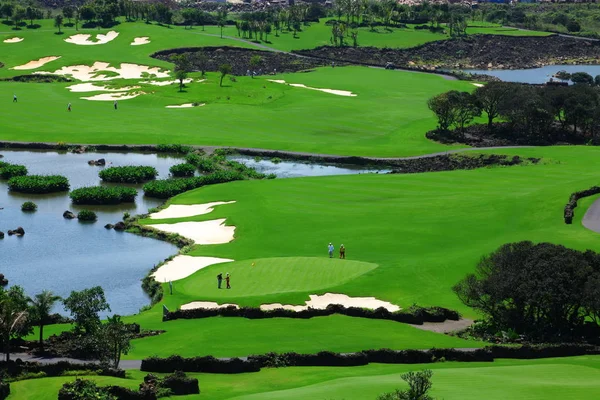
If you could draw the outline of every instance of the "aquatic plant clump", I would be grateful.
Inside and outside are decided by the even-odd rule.
[[[211,184],[222,183],[238,180],[243,180],[244,176],[238,172],[230,171],[219,171],[205,176],[186,178],[172,179],[158,180],[150,182],[144,185],[143,189],[146,196],[158,198],[168,198],[192,189]]]
[[[81,221],[96,221],[97,219],[97,215],[93,211],[87,210],[81,210],[77,215],[78,220]]]
[[[16,176],[9,179],[8,184],[9,190],[16,192],[38,194],[42,194],[58,192],[68,191],[70,187],[69,181],[66,177],[58,175],[27,175],[23,176]]]
[[[147,166],[120,166],[116,167],[109,167],[99,172],[99,176],[104,182],[127,183],[139,183],[155,179],[158,174],[157,170],[153,167]]]
[[[28,171],[26,167],[22,165],[12,164],[0,161],[0,179],[4,179],[6,180],[16,176],[22,176],[27,175]]]
[[[183,163],[175,165],[174,165],[170,167],[169,171],[173,177],[189,177],[194,176],[195,170],[196,172],[196,168],[194,165],[187,163]]]
[[[92,187],[84,187],[72,191],[69,195],[74,204],[101,205],[111,205],[129,202],[134,202],[138,192],[134,188],[120,187],[112,187],[94,186]]]
[[[37,210],[37,205],[34,203],[30,201],[26,201],[28,202],[24,202],[21,207],[21,210],[25,212],[32,212]]]

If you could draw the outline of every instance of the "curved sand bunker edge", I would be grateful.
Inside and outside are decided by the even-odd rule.
[[[189,108],[200,107],[205,106],[205,103],[199,103],[201,104],[195,103],[183,103],[185,104],[173,105],[169,105],[165,106],[165,108],[174,109],[185,108]]]
[[[161,283],[183,279],[191,275],[200,270],[213,265],[230,262],[235,260],[215,257],[197,257],[185,255],[178,255],[162,265],[155,271],[151,275],[156,281]]]
[[[3,43],[18,43],[23,41],[25,39],[23,38],[18,37],[14,37],[12,38],[11,38],[3,40]]]
[[[145,37],[147,36],[143,37],[135,37],[134,40],[130,45],[135,46],[149,44],[150,42],[149,37]]]
[[[128,91],[142,88],[139,86],[130,86],[118,88],[110,88],[104,85],[96,85],[93,83],[82,83],[65,87],[72,92],[80,93],[101,91],[108,92],[119,92]]]
[[[118,32],[114,31],[110,31],[105,34],[95,34],[96,41],[91,41],[90,39],[92,35],[90,34],[79,34],[73,35],[68,38],[64,39],[65,42],[74,44],[79,45],[98,45],[105,44],[115,39],[119,34]]]
[[[78,65],[66,66],[53,72],[45,71],[35,71],[34,74],[50,74],[66,76],[70,76],[75,79],[85,82],[98,81],[106,81],[116,79],[141,79],[145,74],[152,75],[156,78],[165,78],[171,76],[159,67],[153,67],[142,65],[127,63],[121,63],[119,68],[113,67],[107,62],[96,61],[92,66],[86,65]],[[117,76],[106,76],[101,73],[106,71],[113,72]]]
[[[95,101],[106,101],[123,100],[127,100],[135,98],[141,95],[145,94],[145,92],[136,92],[132,93],[122,92],[115,92],[111,93],[104,93],[91,96],[87,97],[80,97],[84,100]]]
[[[351,297],[344,294],[326,293],[322,295],[310,295],[310,300],[306,301],[306,305],[284,305],[279,303],[265,304],[260,305],[260,309],[265,311],[277,309],[281,308],[298,312],[311,308],[316,309],[325,309],[328,305],[338,304],[347,307],[355,307],[371,309],[376,309],[382,307],[391,312],[400,311],[400,307],[389,302],[379,300],[373,297]],[[216,307],[206,306],[205,304],[213,305],[218,303],[210,302],[191,302],[181,306],[180,309],[184,310],[198,308],[222,308],[227,306],[224,304]],[[240,307],[234,304],[236,308]]]
[[[38,68],[48,63],[56,60],[62,57],[60,56],[49,56],[47,57],[43,57],[37,60],[33,60],[28,62],[28,63],[16,66],[10,69],[17,70],[29,70]]]
[[[174,233],[191,240],[196,244],[204,245],[215,244],[223,244],[228,243],[234,240],[235,226],[229,226],[225,225],[226,218],[199,222],[194,221],[182,222],[170,224],[152,224],[146,225],[156,229],[168,233]]]
[[[236,201],[219,201],[215,202],[211,202],[202,204],[184,205],[172,204],[164,209],[149,215],[149,219],[166,219],[181,218],[207,214],[212,212],[216,206],[231,204],[236,203]]]
[[[303,84],[294,84],[288,83],[284,80],[276,80],[268,79],[268,81],[280,84],[285,84],[289,86],[302,88],[319,91],[340,96],[354,97],[358,96],[355,94],[350,91],[331,89],[310,87]]]

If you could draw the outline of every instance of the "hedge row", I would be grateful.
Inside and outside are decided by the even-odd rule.
[[[572,193],[570,197],[569,201],[566,205],[564,211],[564,220],[566,224],[571,224],[574,216],[574,210],[577,206],[578,200],[582,198],[591,196],[600,193],[600,187],[594,186],[589,189],[577,192]]]
[[[478,362],[491,362],[498,358],[507,358],[528,359],[600,354],[600,347],[588,345],[566,344],[544,345],[514,347],[492,346],[480,349],[441,349],[419,350],[404,350],[398,351],[389,349],[367,350],[356,353],[344,353],[322,352],[315,354],[281,353],[273,353],[249,356],[246,360],[236,358],[223,360],[210,356],[202,357],[184,358],[176,355],[166,358],[151,357],[142,360],[141,371],[167,373],[175,371],[234,374],[239,373],[257,372],[266,367],[301,366],[329,366],[333,367],[350,366],[359,366],[371,363],[406,364],[422,364],[443,361]]]
[[[218,171],[208,175],[197,177],[159,180],[148,182],[143,187],[144,193],[146,196],[166,199],[189,190],[201,187],[202,186],[227,182],[245,179],[240,173],[231,171]]]
[[[52,193],[59,192],[68,191],[70,187],[69,181],[66,177],[57,175],[28,175],[24,176],[16,176],[9,179],[8,184],[9,190],[16,192],[38,194]]]
[[[99,205],[112,205],[127,202],[134,202],[138,192],[133,188],[123,187],[114,187],[94,186],[92,187],[85,187],[73,190],[69,195],[74,204]]]
[[[6,382],[0,382],[0,400],[3,400],[7,398],[10,394],[10,384]]]
[[[99,176],[104,182],[123,183],[140,183],[155,179],[158,174],[156,168],[149,166],[120,166],[116,167],[111,167],[103,169],[99,172]]]
[[[79,364],[62,361],[56,363],[46,364],[35,362],[24,362],[19,359],[11,361],[4,361],[0,362],[0,374],[10,378],[17,378],[21,375],[43,373],[49,377],[54,377],[63,375],[67,371],[81,371],[85,370],[96,371],[99,375],[125,378],[125,371],[118,369],[106,369],[95,363],[85,363]]]
[[[209,309],[201,308],[168,312],[163,315],[163,321],[179,319],[194,319],[218,316],[231,317],[242,317],[250,319],[281,318],[295,318],[302,319],[339,314],[354,317],[389,320],[406,323],[420,325],[426,322],[442,322],[448,319],[453,320],[458,320],[460,316],[458,312],[440,307],[432,307],[428,308],[414,307],[406,311],[391,312],[382,307],[375,310],[355,307],[345,307],[341,305],[333,304],[324,309],[315,309],[311,308],[301,311],[286,310],[282,308],[273,310],[262,310],[258,308],[246,307],[236,308],[232,306],[224,308],[215,308]]]

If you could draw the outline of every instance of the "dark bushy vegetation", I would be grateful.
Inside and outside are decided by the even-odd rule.
[[[240,173],[228,171],[218,171],[208,175],[197,177],[173,179],[159,180],[146,183],[143,188],[145,195],[151,197],[161,198],[165,199],[195,188],[207,185],[227,182],[245,179]]]
[[[62,361],[55,363],[42,363],[17,360],[8,362],[4,361],[0,362],[0,372],[7,378],[18,380],[24,377],[35,375],[42,375],[48,377],[54,377],[61,376],[70,371],[87,371],[99,375],[125,378],[125,371],[118,369],[105,368],[96,363],[71,363],[66,361]]]
[[[117,167],[111,167],[103,169],[99,172],[99,176],[104,182],[125,183],[140,183],[155,179],[158,174],[157,170],[153,167],[149,166],[119,166]]]
[[[578,200],[582,198],[591,196],[600,193],[600,187],[595,186],[583,191],[575,192],[571,195],[569,201],[566,205],[564,211],[564,220],[566,224],[572,224],[572,220],[574,216],[574,210],[577,206]]]
[[[270,310],[266,311],[259,308],[244,307],[238,308],[232,307],[208,309],[201,308],[185,310],[179,310],[166,313],[163,317],[164,321],[179,319],[191,319],[212,317],[216,316],[233,317],[241,317],[251,319],[280,318],[295,318],[304,319],[321,316],[326,316],[336,314],[340,314],[349,316],[376,319],[392,320],[398,322],[414,324],[422,324],[425,322],[442,322],[448,319],[453,320],[458,320],[460,316],[458,312],[440,307],[434,307],[426,308],[414,306],[405,311],[391,312],[384,308],[380,308],[373,310],[355,307],[346,307],[339,305],[330,305],[325,309],[309,309],[301,311],[297,311],[282,309]]]
[[[111,205],[127,202],[134,202],[138,192],[135,189],[126,187],[110,187],[96,186],[94,187],[86,187],[73,190],[69,195],[74,204],[101,205]]]
[[[9,190],[17,192],[26,193],[39,194],[59,192],[68,191],[70,187],[67,177],[56,175],[50,175],[46,176],[42,175],[27,175],[25,176],[15,176],[8,181]]]
[[[93,211],[87,210],[81,210],[77,215],[78,220],[83,221],[96,221],[97,219],[97,215]]]
[[[7,398],[10,394],[10,384],[7,382],[0,382],[0,400],[3,400]]]
[[[22,165],[12,164],[0,161],[0,179],[7,180],[13,177],[27,175],[28,172],[26,167]]]
[[[30,201],[29,201],[22,203],[21,210],[24,211],[29,212],[33,212],[37,210],[37,205],[34,203]]]
[[[187,163],[183,163],[175,165],[174,165],[170,167],[169,171],[173,177],[193,177],[196,170],[196,168],[194,165]]]
[[[492,82],[478,88],[472,93],[453,91],[440,94],[430,99],[428,103],[430,109],[436,114],[438,121],[438,130],[427,134],[429,138],[447,143],[458,142],[476,146],[526,145],[550,145],[562,143],[577,144],[599,144],[598,133],[600,133],[600,88],[587,83],[582,83],[571,86],[535,86],[498,82]],[[468,126],[473,119],[483,113],[487,116],[487,124]],[[493,124],[499,118],[506,122]]]
[[[156,151],[162,153],[167,153],[186,154],[192,152],[193,150],[191,146],[184,145],[178,144],[159,144],[157,145],[156,146]]]
[[[477,332],[482,336],[494,338],[504,332],[513,332],[515,338],[523,341],[546,342],[584,341],[597,342],[600,332],[598,324],[600,318],[600,254],[588,250],[583,252],[548,243],[534,244],[530,242],[518,242],[504,245],[494,252],[482,259],[477,266],[476,273],[468,275],[456,285],[453,289],[464,304],[482,313],[484,320]]]

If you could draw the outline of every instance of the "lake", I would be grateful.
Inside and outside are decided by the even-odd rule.
[[[497,70],[492,69],[472,70],[463,70],[463,72],[477,74],[484,74],[494,76],[505,82],[512,82],[536,84],[542,84],[550,80],[553,75],[560,70],[564,70],[570,73],[581,72],[585,72],[594,77],[600,74],[600,65],[550,65],[539,68],[527,69]]]

